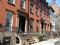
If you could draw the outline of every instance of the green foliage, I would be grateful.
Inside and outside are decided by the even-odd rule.
[[[36,34],[35,36],[39,38],[42,38],[48,36],[47,34]]]

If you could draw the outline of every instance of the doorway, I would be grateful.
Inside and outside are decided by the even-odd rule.
[[[25,31],[25,17],[20,15],[19,18],[19,26],[20,32],[24,33]]]
[[[44,26],[44,22],[45,21],[41,20],[41,24],[42,34],[43,32]]]

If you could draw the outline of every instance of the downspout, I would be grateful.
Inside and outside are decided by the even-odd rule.
[[[28,34],[29,32],[29,1],[31,0],[28,0]]]

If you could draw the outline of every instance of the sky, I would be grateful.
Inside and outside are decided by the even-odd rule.
[[[60,0],[57,0],[55,1],[58,6],[60,7]],[[46,0],[49,4],[55,0]]]

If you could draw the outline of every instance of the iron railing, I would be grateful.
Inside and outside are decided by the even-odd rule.
[[[18,33],[19,32],[17,28],[16,27],[4,26],[5,27],[0,27],[0,32],[17,32]]]

